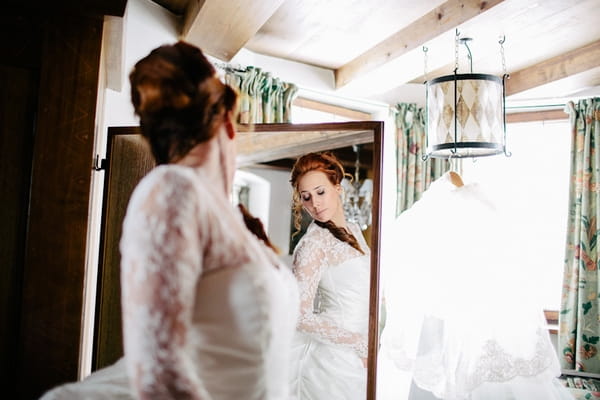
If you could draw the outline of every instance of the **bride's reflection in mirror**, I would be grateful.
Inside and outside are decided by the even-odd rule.
[[[301,400],[339,399],[366,400],[369,315],[369,297],[371,262],[369,245],[365,239],[369,237],[370,229],[365,229],[368,222],[359,225],[354,217],[347,214],[349,189],[358,186],[358,170],[353,160],[356,150],[350,147],[331,151],[305,154],[297,159],[281,160],[272,164],[245,168],[252,174],[244,179],[252,186],[249,192],[241,188],[239,197],[262,207],[269,203],[268,199],[259,200],[256,194],[265,183],[270,184],[271,211],[253,210],[268,220],[269,234],[284,255],[289,252],[288,261],[298,281],[301,301],[301,308],[291,360],[292,394],[294,399]],[[281,209],[274,210],[281,201],[275,200],[287,195],[287,210]],[[287,229],[287,244],[278,238]],[[291,220],[290,226],[281,222]],[[367,221],[372,216],[369,208]],[[357,179],[354,185],[347,182]],[[354,172],[354,178],[347,172]]]
[[[342,181],[345,176],[344,167],[332,153],[311,153],[300,157],[293,166],[290,180],[293,190],[293,210],[296,233],[300,232],[303,209],[312,220],[293,251],[292,269],[299,285],[301,305],[292,363],[293,391],[299,399],[350,399],[365,400],[366,394],[368,339],[370,250],[357,224],[348,220],[344,214]]]

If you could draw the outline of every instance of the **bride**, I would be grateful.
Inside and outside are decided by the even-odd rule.
[[[341,182],[345,174],[342,164],[330,153],[310,153],[299,158],[294,165],[290,179],[294,192],[294,204],[295,226],[299,231],[302,208],[314,219],[294,250],[293,269],[299,285],[301,306],[294,349],[294,364],[291,371],[292,381],[292,395],[301,400],[331,399],[333,400],[366,399],[366,377],[370,251],[357,225],[345,220],[341,198]]]
[[[142,134],[147,139],[158,166],[141,180],[131,197],[124,222],[120,245],[124,349],[125,355],[120,361],[94,373],[82,381],[57,387],[44,395],[43,400],[97,399],[143,399],[284,400],[289,398],[289,381],[290,349],[296,323],[298,303],[296,279],[277,257],[260,224],[243,210],[234,208],[229,201],[235,169],[235,127],[236,93],[218,79],[214,68],[199,49],[184,42],[159,47],[138,62],[130,75],[133,104],[140,120]]]

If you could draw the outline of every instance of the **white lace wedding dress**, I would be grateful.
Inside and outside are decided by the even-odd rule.
[[[290,349],[298,314],[298,289],[293,275],[274,253],[248,231],[237,208],[227,207],[229,200],[201,175],[200,171],[185,167],[170,165],[157,167],[144,178],[135,190],[128,207],[121,239],[124,334],[125,357],[113,365],[97,372],[81,382],[61,386],[45,394],[44,399],[96,399],[177,398],[212,400],[283,400],[289,398]]]
[[[293,398],[300,400],[366,400],[366,370],[361,359],[366,359],[367,354],[370,260],[370,252],[359,228],[354,224],[348,224],[365,255],[336,238],[327,229],[317,226],[314,222],[309,225],[306,233],[298,244],[294,252],[294,272],[299,284],[301,307],[297,333],[293,347],[292,390]]]
[[[386,324],[382,332],[378,368],[378,400],[399,399],[393,390],[406,370],[410,372],[414,385],[430,394],[429,398],[483,400],[538,400],[571,399],[570,395],[555,379],[560,373],[557,356],[546,329],[541,306],[535,296],[536,274],[542,271],[536,267],[535,256],[527,253],[527,232],[519,232],[518,222],[511,225],[509,216],[503,215],[479,185],[475,183],[455,187],[446,174],[434,182],[418,201],[395,221],[393,232],[384,232],[381,271],[386,311]]]

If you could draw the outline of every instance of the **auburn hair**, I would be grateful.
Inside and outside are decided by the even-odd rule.
[[[236,110],[237,93],[229,86],[221,82],[216,76],[216,71],[199,48],[185,42],[180,41],[172,45],[166,45],[156,48],[147,56],[136,63],[129,77],[131,85],[131,97],[135,112],[139,116],[142,134],[149,142],[156,164],[164,164],[181,158],[196,145],[212,138],[227,112]]]
[[[322,152],[320,153],[309,153],[298,158],[292,168],[290,182],[293,188],[293,206],[294,226],[296,229],[294,235],[301,231],[302,207],[301,197],[298,188],[300,179],[307,173],[313,171],[319,171],[324,173],[333,185],[337,185],[341,183],[346,174],[342,164],[332,152]],[[365,254],[354,235],[343,227],[339,227],[332,220],[324,222],[314,220],[315,224],[329,230],[337,239],[347,243],[354,248],[363,254]]]
[[[241,212],[244,222],[248,230],[251,232],[267,246],[271,248],[278,255],[280,252],[270,240],[265,231],[264,226],[262,222],[259,218],[253,216],[247,209],[244,205],[240,203],[238,207]]]

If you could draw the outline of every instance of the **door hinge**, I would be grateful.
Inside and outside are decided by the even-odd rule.
[[[106,170],[107,164],[107,160],[106,158],[100,159],[100,155],[96,155],[94,162],[93,168],[95,171]]]

